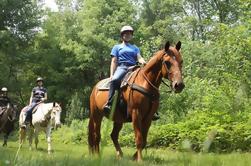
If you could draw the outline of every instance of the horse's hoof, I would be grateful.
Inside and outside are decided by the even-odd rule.
[[[48,155],[51,155],[52,153],[51,149],[49,152],[48,150]]]
[[[5,143],[1,146],[6,147],[7,147],[7,143]]]
[[[142,158],[138,157],[138,153],[136,151],[135,154],[133,156],[133,160],[139,162],[137,163],[141,163],[142,162]]]
[[[138,155],[137,157],[137,152],[135,152],[135,154],[133,156],[133,160],[135,160],[136,162]]]
[[[117,155],[117,159],[122,159],[123,157],[123,152],[117,152],[116,157]]]

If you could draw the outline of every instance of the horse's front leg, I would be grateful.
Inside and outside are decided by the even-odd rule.
[[[142,154],[143,144],[142,127],[142,119],[141,114],[140,114],[138,109],[133,109],[132,112],[132,121],[135,134],[135,139],[137,151],[134,155],[133,158],[139,162],[142,161]]]
[[[29,133],[29,149],[32,150],[32,146],[33,138],[34,128],[30,126]]]
[[[3,148],[5,146],[7,146],[7,142],[9,134],[10,133],[6,133],[4,136]]]
[[[25,140],[26,134],[26,129],[20,127],[19,132],[19,146],[21,147]]]
[[[27,129],[22,127],[22,126],[24,122],[25,116],[23,111],[21,111],[19,118],[19,126],[20,124],[19,132],[19,147],[21,148],[23,143],[24,143],[26,135],[26,131]]]
[[[38,146],[38,141],[39,143],[38,136],[38,132],[39,134],[38,128],[35,127],[34,131],[35,141],[35,147],[37,150]]]
[[[112,140],[114,144],[116,150],[116,154],[118,158],[119,158],[123,157],[123,153],[121,149],[120,145],[118,141],[119,133],[123,126],[123,123],[118,123],[114,122],[113,125],[113,129],[111,135]]]
[[[49,125],[46,130],[46,135],[48,146],[48,154],[51,154],[52,149],[51,146],[51,126]]]

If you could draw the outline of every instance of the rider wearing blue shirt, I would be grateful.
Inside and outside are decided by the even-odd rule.
[[[114,57],[116,57],[118,66],[120,66],[124,64],[128,66],[132,66],[136,65],[137,61],[138,61],[137,56],[140,55],[140,51],[138,47],[129,43],[120,43],[122,44],[115,45],[112,50],[111,52],[111,56]]]
[[[137,64],[137,62],[143,64],[147,63],[145,61],[140,54],[140,49],[135,45],[130,44],[131,39],[133,38],[133,34],[134,30],[131,26],[123,26],[120,32],[122,43],[120,44],[115,45],[112,49],[111,53],[112,61],[111,59],[110,74],[111,82],[109,92],[108,101],[104,107],[104,112],[109,115],[111,108],[112,102],[112,98],[116,90],[120,88],[121,81],[126,74],[130,66],[133,66]],[[159,118],[158,114],[154,114],[153,120],[154,119],[159,119]]]
[[[146,63],[144,59],[141,57],[139,48],[136,46],[129,43],[133,36],[133,32],[134,32],[133,28],[130,26],[123,26],[120,32],[121,36],[122,43],[120,44],[115,45],[112,49],[111,53],[112,61],[111,59],[110,74],[111,82],[109,92],[108,102],[107,103],[104,107],[104,111],[108,114],[109,114],[111,108],[112,102],[112,98],[115,92],[115,90],[119,89],[122,78],[124,77],[127,72],[128,68],[137,64],[137,62],[144,64]]]

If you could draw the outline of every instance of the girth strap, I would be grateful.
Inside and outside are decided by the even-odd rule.
[[[136,90],[140,92],[151,99],[151,100],[155,101],[153,100],[158,100],[159,99],[159,95],[156,95],[151,93],[146,89],[134,83],[130,84],[128,83],[130,87],[134,90]]]

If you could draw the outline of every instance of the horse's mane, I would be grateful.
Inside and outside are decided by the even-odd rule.
[[[51,103],[43,103],[43,105],[42,106],[47,109],[50,109],[50,106],[52,109],[53,105],[53,102],[49,102]],[[60,105],[56,102],[55,101],[55,106],[59,106]]]
[[[52,106],[54,102],[49,102],[51,103],[45,103],[43,104],[50,106],[51,104]],[[55,104],[55,106],[58,106],[59,105],[56,101]]]
[[[161,57],[161,55],[165,54],[164,53],[164,50],[160,50],[156,52],[155,52],[148,62],[144,67],[144,70],[149,71],[147,70],[151,70],[153,66],[155,66],[158,61],[160,61]]]
[[[154,53],[150,60],[149,61],[144,68],[146,70],[151,70],[153,66],[155,66],[157,62],[161,60],[162,56],[165,52],[164,52],[165,50],[163,49],[161,50],[160,50]],[[174,56],[177,58],[178,52],[175,47],[170,46],[168,51],[167,52],[169,55]]]

